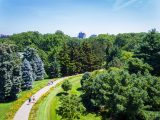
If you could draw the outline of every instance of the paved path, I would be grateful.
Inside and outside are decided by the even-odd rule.
[[[53,87],[58,83],[62,81],[68,77],[64,77],[66,78],[62,78],[58,80],[57,79],[54,83],[53,81],[53,84],[45,87],[40,90],[35,94],[32,96],[34,96],[36,101],[33,103],[28,104],[28,100],[21,106],[17,112],[14,117],[14,120],[28,120],[30,111],[31,111],[32,106],[33,106],[38,99],[48,91],[49,91],[51,87]]]

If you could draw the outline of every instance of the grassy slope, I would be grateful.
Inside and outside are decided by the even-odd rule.
[[[44,98],[44,97],[42,98],[37,102],[32,109],[30,116],[30,119],[28,120],[54,120],[52,119],[56,120],[59,120],[57,114],[56,116],[56,111],[55,111],[58,104],[58,97],[56,96],[58,92],[64,91],[61,88],[60,84],[59,86],[57,86],[54,90],[50,92],[48,96]],[[73,86],[71,91],[69,92],[71,93],[78,94],[80,93],[75,90],[79,87],[80,87],[80,82],[79,82],[81,78],[81,75],[76,75],[78,76],[70,77],[69,79],[72,84],[72,86]]]
[[[22,91],[24,92],[19,93],[19,99],[15,101],[8,103],[0,103],[0,120],[12,120],[16,112],[19,108],[24,102],[25,101],[30,97],[28,96],[30,96],[35,93],[42,88],[47,84],[49,80],[42,80],[40,81],[35,81],[34,84],[33,89],[26,91]]]
[[[58,105],[58,101],[59,101],[57,96],[56,95],[62,91],[60,84],[59,86],[57,86],[54,90],[49,93],[47,97],[43,98],[38,101],[38,104],[35,104],[33,107],[30,115],[30,118],[29,120],[60,120],[59,116],[56,113],[56,109]],[[78,75],[70,78],[69,79],[69,80],[72,84],[72,91],[71,89],[70,93],[80,95],[81,93],[76,89],[80,87],[80,80],[82,75]],[[87,117],[87,120],[91,120],[89,118],[97,120],[101,119],[100,118],[90,114],[91,115],[89,115],[83,119],[85,120]],[[31,116],[35,116],[33,117],[31,117]]]

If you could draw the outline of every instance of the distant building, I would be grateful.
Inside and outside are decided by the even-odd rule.
[[[92,38],[93,38],[98,36],[94,34],[89,37]]]
[[[10,36],[8,35],[0,34],[0,38],[8,38]]]
[[[78,38],[82,39],[86,38],[86,34],[82,32],[81,31],[78,35]]]

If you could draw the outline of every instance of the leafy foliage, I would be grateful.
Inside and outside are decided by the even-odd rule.
[[[152,69],[152,68],[149,64],[145,63],[141,60],[137,58],[133,58],[131,59],[130,59],[128,63],[129,67],[128,71],[131,73],[133,73],[138,74],[136,73],[141,72],[143,74],[147,71],[151,71]]]
[[[50,66],[48,70],[48,74],[50,78],[56,78],[54,77],[58,78],[56,77],[61,77],[61,67],[58,61],[57,62],[56,58]]]
[[[106,61],[107,65],[106,63],[106,68],[113,67],[121,67],[123,65],[121,60],[120,60],[122,52],[121,53],[121,49],[116,46],[112,47],[110,47],[106,49]]]
[[[127,71],[120,70],[116,71],[113,70],[109,71],[104,74],[97,75],[95,78],[91,77],[84,83],[88,87],[84,90],[83,100],[85,107],[89,110],[94,111],[105,112],[108,116],[106,117],[111,117],[115,119],[142,119],[147,116],[144,116],[143,111],[159,111],[160,106],[160,101],[157,100],[160,99],[160,90],[158,86],[156,86],[160,84],[160,80],[156,77],[154,77],[147,73],[145,73],[145,76],[138,74],[139,75],[134,74],[130,75]],[[152,89],[154,91],[149,91]]]
[[[159,57],[160,49],[160,34],[154,29],[146,33],[127,33],[115,35],[104,34],[84,39],[73,38],[64,34],[63,32],[58,30],[53,34],[41,34],[38,32],[32,32],[30,31],[12,35],[6,38],[0,38],[0,44],[5,43],[10,45],[1,45],[0,52],[0,98],[2,102],[11,99],[15,99],[21,87],[27,86],[27,89],[32,86],[28,86],[28,83],[34,80],[39,80],[44,78],[45,70],[50,78],[77,74],[86,72],[82,78],[81,83],[83,95],[82,98],[83,104],[89,113],[91,111],[95,113],[99,112],[102,115],[103,119],[137,119],[143,120],[144,119],[159,119],[158,115],[160,110],[160,101],[159,79],[153,75],[160,76],[160,55]],[[93,75],[87,72],[104,68],[105,65],[106,73],[98,73]],[[21,61],[17,56],[17,52],[23,53],[24,57],[22,60],[22,73],[23,81],[21,81]],[[66,81],[64,86],[64,90],[67,91],[71,89],[70,83]],[[15,46],[13,48],[11,44]]]
[[[67,91],[72,89],[72,84],[67,80],[65,80],[62,85],[61,88],[62,86],[63,90],[67,92]]]
[[[14,51],[14,47],[8,45],[2,44],[0,46],[0,101],[6,101],[13,100],[17,98],[17,94],[21,89],[21,76],[20,61],[18,57]]]
[[[153,69],[152,73],[156,75],[159,75],[160,73],[159,74],[160,64],[160,53],[159,55],[160,51],[160,36],[157,32],[156,29],[152,29],[148,34],[146,34],[141,43],[139,47],[139,51],[137,52],[138,54],[136,55],[140,58],[143,58],[145,62],[146,62],[153,67]]]
[[[91,77],[90,73],[87,72],[83,74],[85,75],[82,76],[81,82],[80,80],[82,88],[83,89],[85,89],[85,84],[87,80]]]
[[[80,98],[78,96],[74,95],[70,95],[66,96],[62,96],[60,100],[61,103],[57,110],[57,112],[62,118],[60,119],[65,120],[69,120],[80,119],[80,117],[83,113],[84,115],[85,109],[85,108],[82,103]]]

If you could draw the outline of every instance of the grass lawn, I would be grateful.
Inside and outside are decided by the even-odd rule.
[[[55,89],[50,90],[50,92],[43,96],[33,107],[31,111],[30,117],[29,120],[54,120],[52,119],[56,120],[59,120],[57,115],[55,111],[58,104],[58,97],[56,96],[59,92],[63,91],[61,87],[61,84],[60,84],[54,88]],[[82,75],[78,75],[76,76],[70,77],[68,78],[69,80],[72,84],[72,90],[70,92],[72,93],[79,94],[78,91],[75,90],[79,87],[80,87],[80,80]]]
[[[30,114],[29,120],[60,120],[60,118],[56,113],[56,109],[59,103],[59,97],[55,95],[63,91],[61,87],[61,83],[60,85],[55,87],[54,90],[52,90],[39,100],[33,107]],[[75,94],[79,95],[81,94],[80,91],[76,91],[78,90],[76,89],[80,87],[80,78],[81,80],[82,75],[78,75],[74,76],[67,79],[72,83],[72,90],[68,91],[72,94]],[[92,117],[92,119],[95,118],[95,120],[100,120],[98,116],[97,119],[95,116],[90,114],[88,117]],[[85,118],[83,119],[85,120]],[[90,120],[89,118],[88,120]]]
[[[16,112],[27,99],[32,95],[42,88],[47,85],[48,81],[51,81],[49,80],[43,80],[39,81],[35,81],[33,87],[33,89],[26,91],[20,92],[19,94],[19,98],[15,101],[14,101],[7,103],[0,103],[0,120],[12,120]]]

